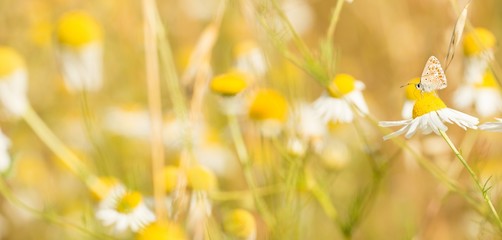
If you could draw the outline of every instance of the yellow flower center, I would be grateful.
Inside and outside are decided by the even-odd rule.
[[[136,239],[139,240],[167,240],[165,239],[174,240],[182,240],[186,239],[185,234],[181,228],[177,225],[173,223],[165,222],[156,222],[149,225],[141,231],[138,235]]]
[[[213,79],[210,84],[210,89],[214,92],[223,95],[227,96],[231,96],[235,95],[239,93],[246,88],[247,84],[246,79],[247,76],[243,73],[237,71],[233,71],[225,74],[219,75],[214,78]]]
[[[187,171],[188,185],[188,186],[194,190],[199,191],[207,191],[211,190],[215,188],[217,184],[217,180],[215,175],[209,170],[201,166],[196,166],[191,168]]]
[[[98,200],[100,200],[107,196],[113,188],[117,186],[117,185],[121,183],[115,178],[111,177],[101,177],[96,179],[96,181],[91,182],[89,186],[90,189],[93,196],[94,197]]]
[[[12,73],[16,70],[22,68],[25,66],[23,58],[13,49],[9,47],[4,47],[0,46],[0,76],[4,76],[8,75]]]
[[[411,100],[416,100],[421,97],[421,92],[418,88],[417,90],[416,84],[420,83],[420,78],[413,78],[405,88],[405,93],[406,99]]]
[[[489,30],[482,28],[477,28],[465,36],[463,44],[464,49],[464,53],[469,56],[476,55],[486,50],[494,47],[496,42],[496,38]]]
[[[252,119],[259,120],[274,120],[285,121],[287,116],[287,102],[285,98],[278,92],[274,90],[268,89],[263,89],[258,91],[255,96],[251,103],[249,111],[249,115]]]
[[[81,47],[95,41],[99,41],[102,37],[102,30],[98,23],[89,15],[82,11],[74,11],[66,13],[62,16],[58,23],[57,32],[58,40],[63,44],[74,47]]]
[[[346,74],[339,74],[335,76],[335,77],[331,82],[328,87],[328,91],[331,96],[335,98],[340,98],[347,94],[351,92],[355,89],[355,82],[356,82],[355,78],[350,75]]]
[[[234,210],[225,216],[224,223],[223,223],[225,231],[236,237],[243,238],[248,237],[256,231],[256,225],[255,220],[252,214],[245,210],[241,209],[236,209],[238,210]]]
[[[141,202],[142,200],[142,196],[139,192],[133,191],[129,192],[127,192],[121,199],[118,203],[116,209],[118,212],[125,213],[129,213],[135,209]]]
[[[431,112],[439,110],[447,107],[443,101],[433,93],[422,93],[421,97],[417,99],[413,108],[413,118],[415,118]]]
[[[484,75],[483,78],[482,82],[476,84],[475,87],[480,88],[498,88],[498,84],[493,74],[490,70],[487,70]]]
[[[176,187],[178,183],[182,173],[180,169],[176,167],[172,166],[168,166],[164,168],[164,176],[165,188],[167,193],[171,193]]]

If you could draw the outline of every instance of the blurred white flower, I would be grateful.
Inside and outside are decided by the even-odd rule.
[[[235,66],[237,69],[246,73],[257,76],[263,76],[267,72],[268,68],[266,59],[264,54],[258,45],[253,41],[243,41],[238,44],[235,48],[236,55]]]
[[[133,191],[129,191],[124,187],[118,187],[112,189],[108,195],[101,202],[96,213],[96,217],[106,226],[113,226],[114,230],[119,233],[129,230],[137,232],[145,227],[149,224],[155,221],[155,216],[151,210],[146,206],[140,193]]]
[[[74,11],[64,14],[59,20],[57,29],[58,41],[58,54],[66,86],[71,91],[97,91],[101,89],[102,85],[102,57],[103,53],[102,40],[102,30],[100,25],[89,15],[85,12],[81,11]]]
[[[354,111],[361,115],[368,113],[368,108],[361,91],[366,87],[363,82],[354,79],[351,75],[346,74],[337,74],[329,86],[326,93],[325,93],[314,102],[313,105],[323,122],[328,123],[328,122],[341,123],[349,123],[353,121],[354,117]]]
[[[11,143],[8,137],[4,135],[4,134],[0,129],[0,173],[2,173],[4,172],[10,167],[11,163],[11,158],[9,154],[8,150],[10,147]]]
[[[475,84],[481,82],[485,73],[489,66],[489,61],[493,60],[494,52],[494,48],[496,43],[496,39],[494,35],[489,30],[482,28],[475,28],[474,30],[465,35],[463,43],[465,58],[464,75],[464,79],[467,84]]]
[[[21,116],[27,109],[29,105],[27,97],[27,81],[28,76],[23,58],[12,48],[0,46],[0,101],[7,113],[15,117]]]
[[[319,115],[313,107],[313,106],[305,102],[300,102],[294,106],[288,119],[288,123],[287,125],[289,130],[305,141],[309,141],[321,138],[327,133],[327,127],[323,122]]]
[[[473,106],[476,112],[480,115],[484,117],[488,116],[492,116],[499,112],[502,108],[502,99],[501,90],[491,71],[487,70],[480,82],[473,84],[468,84],[460,86],[455,92],[453,97],[453,101],[456,107],[462,109],[466,109]]]

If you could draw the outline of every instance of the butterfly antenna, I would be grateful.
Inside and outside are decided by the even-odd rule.
[[[412,84],[413,83],[408,83],[404,85],[399,86],[401,87],[399,88],[402,88]]]

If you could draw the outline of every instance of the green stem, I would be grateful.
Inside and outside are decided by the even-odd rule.
[[[0,193],[9,203],[13,205],[29,212],[34,215],[53,223],[61,226],[70,228],[80,232],[86,234],[95,239],[115,239],[110,236],[94,232],[81,226],[74,224],[70,221],[58,218],[58,217],[48,213],[42,212],[27,205],[15,196],[13,192],[8,188],[7,184],[3,178],[0,178]]]
[[[32,108],[30,105],[23,116],[23,118],[38,136],[58,157],[71,171],[83,180],[86,184],[90,184],[96,178],[90,171],[71,150],[68,149],[65,145],[47,126],[43,121]]]
[[[331,43],[333,40],[334,33],[340,16],[341,11],[343,7],[345,0],[338,0],[336,5],[333,11],[332,17],[331,18],[329,27],[327,32],[327,36],[326,38],[329,43]]]
[[[479,190],[482,194],[484,200],[488,206],[491,212],[497,223],[498,227],[502,230],[502,222],[493,204],[488,195],[488,191],[484,189],[479,180],[479,178],[469,165],[462,155],[457,149],[448,136],[445,131],[440,131],[440,134],[450,147],[456,156],[460,161],[466,169]]]
[[[212,199],[216,201],[232,201],[241,200],[244,198],[248,197],[248,195],[253,195],[252,191],[248,190],[244,190],[242,191],[218,191],[210,192],[209,194],[211,198]],[[254,189],[256,195],[263,196],[271,195],[286,191],[287,190],[278,185],[274,185],[270,186],[266,186],[259,188]]]
[[[245,179],[252,193],[257,208],[263,216],[264,219],[270,228],[274,224],[274,220],[265,203],[257,191],[257,186],[252,172],[251,165],[249,157],[243,137],[240,129],[237,117],[234,115],[228,115],[228,122],[230,130],[235,146],[238,158],[242,166],[244,173]]]
[[[330,198],[319,186],[315,181],[311,187],[310,186],[310,191],[319,203],[327,216],[332,220],[338,224],[339,224],[338,219],[338,214],[336,209],[333,205]]]

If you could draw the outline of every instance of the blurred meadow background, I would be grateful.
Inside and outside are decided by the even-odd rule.
[[[0,120],[3,164],[0,187],[0,239],[424,239],[499,239],[502,234],[502,224],[496,213],[502,211],[502,134],[449,125],[448,135],[469,164],[483,187],[481,191],[442,137],[435,134],[418,134],[409,139],[399,137],[385,141],[381,138],[393,129],[378,127],[378,120],[401,120],[407,91],[413,93],[415,85],[402,86],[421,76],[426,61],[432,55],[437,56],[443,66],[456,21],[467,1],[445,0],[332,1],[310,0],[121,0],[0,0],[0,83],[10,81],[16,71],[27,73],[27,103],[12,90],[0,88],[2,110]],[[449,86],[437,93],[447,106],[479,118],[481,123],[496,121],[493,117],[502,117],[499,78],[502,53],[496,40],[502,38],[502,1],[476,0],[470,2],[464,34],[446,71]],[[466,69],[472,54],[464,40],[477,27],[490,32],[485,47],[485,35],[474,37],[475,47],[491,52],[489,64],[481,70],[483,80],[489,79],[496,96],[478,106],[455,102],[465,96],[456,92],[466,84]],[[345,97],[352,91],[360,95],[351,105]],[[323,103],[323,99],[336,99],[337,103]],[[491,199],[495,212],[491,210],[486,199]]]

